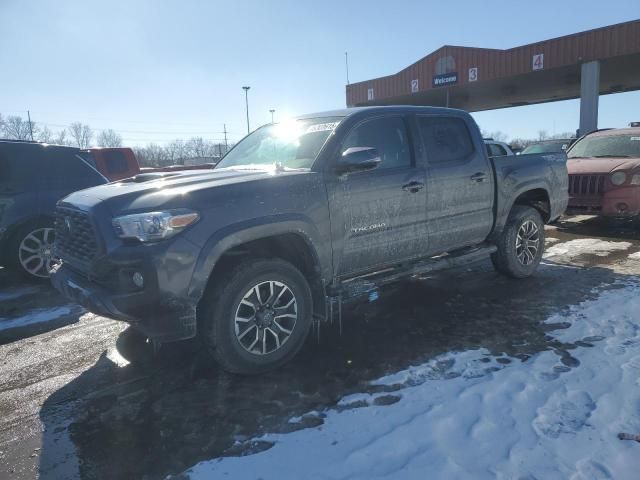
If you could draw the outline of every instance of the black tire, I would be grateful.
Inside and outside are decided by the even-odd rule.
[[[55,238],[54,223],[52,219],[43,218],[38,220],[33,220],[18,228],[9,241],[8,250],[8,267],[17,272],[26,279],[33,281],[48,281],[48,272],[46,272],[46,263],[37,275],[27,269],[21,260],[21,246],[23,242],[30,235],[35,232],[40,232],[44,229],[50,229],[48,239],[51,243],[51,249],[54,236]],[[38,259],[35,259],[31,262],[27,263],[27,266],[37,265]],[[29,244],[27,239],[27,244],[28,248],[36,248],[34,243]]]
[[[226,371],[242,374],[256,374],[275,369],[292,359],[304,344],[312,324],[312,314],[313,310],[311,290],[304,276],[291,263],[278,259],[256,259],[249,261],[245,261],[236,266],[205,293],[199,320],[199,335],[206,348]],[[264,305],[257,309],[258,302],[242,315],[254,318],[246,323],[248,326],[245,331],[243,323],[237,323],[236,316],[240,311],[243,298],[252,303],[246,295],[256,296],[252,289],[257,285],[261,285],[259,292],[264,297],[272,285],[268,282],[277,282],[287,287],[291,293],[291,298],[286,291],[282,298],[294,299],[293,307],[297,316],[288,337],[281,341],[280,336],[285,334],[281,327],[282,322],[289,319],[278,319],[276,324],[263,322],[275,322],[276,317],[258,317],[257,311],[262,308],[266,308],[268,314],[288,314],[289,310],[282,311],[282,305],[275,312],[277,303],[284,300],[273,301],[273,293]],[[275,345],[277,335],[279,347],[266,353],[249,351],[251,345],[247,345],[254,336],[255,330],[255,339],[260,338],[257,349],[266,342],[270,349]],[[266,330],[271,330],[267,339]],[[280,288],[276,283],[273,288]],[[243,333],[245,337],[240,339]]]
[[[545,242],[544,223],[540,214],[535,208],[529,206],[515,205],[511,211],[503,231],[496,244],[498,249],[491,257],[493,265],[497,271],[512,278],[522,279],[531,276],[536,270],[542,258]],[[530,226],[532,221],[537,230],[537,249],[534,256],[531,251],[523,252],[523,248],[517,249],[517,237],[522,228]],[[526,263],[521,259],[526,257]]]

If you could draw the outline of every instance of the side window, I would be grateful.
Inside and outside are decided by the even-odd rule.
[[[431,117],[422,116],[418,118],[418,125],[426,147],[429,163],[434,164],[443,164],[464,161],[474,152],[474,146],[468,129],[464,120],[460,118],[435,116]]]
[[[381,165],[377,168],[390,168],[407,167],[411,166],[411,156],[410,145],[405,124],[402,118],[398,116],[391,116],[368,120],[356,127],[349,133],[342,146],[341,153],[347,149],[353,147],[372,147],[377,149],[382,159]]]
[[[490,145],[491,149],[491,156],[493,157],[506,156],[507,154],[506,150],[500,145],[496,144],[492,144]]]
[[[70,192],[105,183],[101,175],[88,165],[74,152],[52,152],[48,159],[53,181],[58,190],[66,190]]]

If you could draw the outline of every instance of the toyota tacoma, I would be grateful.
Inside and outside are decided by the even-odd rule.
[[[291,359],[302,346],[314,321],[323,321],[341,311],[342,301],[365,295],[374,300],[378,287],[401,279],[490,258],[497,271],[515,278],[529,277],[536,270],[544,250],[544,224],[558,218],[567,206],[567,173],[564,153],[489,158],[477,125],[468,113],[452,109],[407,106],[355,108],[309,115],[259,128],[239,142],[213,170],[141,174],[129,179],[73,193],[58,203],[55,248],[60,261],[51,271],[52,282],[61,293],[97,314],[127,322],[156,343],[199,337],[216,360],[228,371],[249,374],[272,369]]]

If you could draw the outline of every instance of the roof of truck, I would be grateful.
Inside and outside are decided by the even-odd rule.
[[[420,106],[398,105],[392,105],[388,106],[378,106],[356,107],[325,111],[301,115],[295,118],[302,119],[329,117],[345,117],[365,111],[405,111],[437,113],[456,112],[463,112],[463,110],[440,107]]]

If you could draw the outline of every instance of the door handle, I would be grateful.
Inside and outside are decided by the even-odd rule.
[[[484,182],[486,180],[487,176],[484,172],[478,172],[471,176],[470,179],[475,182],[480,183]]]
[[[418,181],[412,181],[402,186],[403,190],[413,193],[415,193],[421,190],[426,185],[422,182]]]

